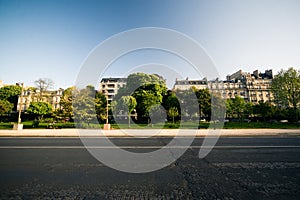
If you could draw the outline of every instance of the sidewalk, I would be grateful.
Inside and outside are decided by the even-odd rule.
[[[300,136],[300,129],[224,129],[216,130],[208,129],[202,130],[180,129],[133,129],[111,130],[110,131],[87,129],[48,129],[26,129],[21,131],[11,130],[0,130],[0,137],[106,137],[149,137],[153,136],[158,137],[173,137],[177,135],[182,137],[195,136],[199,137],[210,136],[227,136],[225,137],[233,136],[231,137],[240,136]]]

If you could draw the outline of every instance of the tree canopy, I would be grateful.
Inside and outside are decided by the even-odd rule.
[[[0,115],[8,114],[8,113],[12,111],[13,107],[13,104],[8,101],[9,100],[4,100],[0,99]]]
[[[167,91],[165,80],[161,77],[155,74],[133,73],[128,76],[126,86],[120,89],[115,97],[117,101],[123,96],[131,96],[135,98],[137,103],[136,108],[137,114],[140,119],[145,117],[149,118],[149,112],[152,106],[157,104],[162,105],[163,97]]]
[[[198,90],[194,89],[196,95],[198,100],[199,110],[200,118],[208,118],[209,114],[210,116],[211,108],[211,98],[210,93],[208,89],[200,89]]]
[[[169,117],[172,118],[173,125],[175,122],[175,117],[179,116],[179,113],[177,107],[171,107],[167,112]]]
[[[73,92],[75,91],[75,87],[70,87],[65,90],[64,91],[59,103],[62,108],[61,117],[66,118],[72,118],[73,116],[73,108],[72,104],[73,100]]]
[[[96,91],[94,87],[92,86],[88,86],[85,88],[80,90],[76,89],[74,91],[73,108],[74,118],[79,124],[86,123],[97,123],[97,119],[106,119],[106,97],[102,94]]]
[[[8,85],[10,86],[5,86],[1,88],[0,89],[0,99],[2,100],[6,100],[13,104],[13,109],[16,110],[18,101],[18,97],[21,93],[21,86],[15,85]]]
[[[244,99],[242,97],[238,96],[234,97],[236,98],[231,99],[227,99],[226,102],[226,107],[227,115],[231,117],[236,117],[241,120],[243,116],[243,114],[246,108],[246,104]]]
[[[103,94],[97,91],[95,93],[95,108],[96,114],[98,119],[103,120],[104,120],[108,117],[106,111],[106,105],[107,101],[106,100],[106,96]]]
[[[42,119],[44,115],[47,115],[52,113],[52,107],[49,103],[45,102],[31,102],[30,105],[27,110],[28,113],[34,115],[39,119]]]
[[[293,68],[289,68],[288,70],[283,70],[283,69],[276,75],[274,77],[272,81],[271,86],[274,97],[275,102],[279,105],[285,107],[292,107],[294,110],[295,116],[295,120],[298,121],[298,114],[297,109],[300,103],[300,70],[297,70]]]

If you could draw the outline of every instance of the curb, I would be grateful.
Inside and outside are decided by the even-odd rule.
[[[19,131],[15,130],[0,130],[0,137],[172,137],[176,136],[183,137],[203,137],[207,136],[216,137],[228,137],[232,136],[236,137],[253,136],[257,137],[264,136],[278,136],[282,137],[289,136],[300,136],[300,129],[219,129],[215,130],[211,129],[200,130],[184,129],[130,129],[114,130],[106,131],[108,130],[82,129],[64,129],[54,130],[36,129],[34,130],[23,130]]]

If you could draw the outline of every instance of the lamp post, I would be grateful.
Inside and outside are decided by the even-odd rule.
[[[18,120],[18,123],[16,124],[14,124],[13,129],[16,130],[22,130],[23,128],[23,124],[21,124],[21,114],[22,110],[23,96],[24,87],[24,83],[19,83],[21,86],[21,93],[19,101],[20,101],[19,104]]]
[[[106,95],[106,124],[108,124],[108,94],[107,89],[105,93]]]
[[[106,123],[104,125],[104,130],[110,130],[110,124],[108,122],[108,116],[109,118],[108,111],[108,92],[106,89],[105,93],[106,97]]]

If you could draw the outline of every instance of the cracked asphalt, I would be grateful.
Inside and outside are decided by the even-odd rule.
[[[138,174],[132,174],[117,171],[106,166],[91,156],[83,146],[79,138],[0,138],[0,199],[229,199],[300,199],[300,137],[221,137],[215,147],[205,159],[198,159],[199,146],[202,144],[203,138],[196,138],[191,146],[182,157],[170,165],[160,170],[154,172]],[[115,138],[111,141],[120,146],[126,146],[127,150],[138,152],[147,152],[163,146],[169,142],[171,138],[142,138],[138,139],[130,138]],[[148,145],[152,148],[137,148]]]

